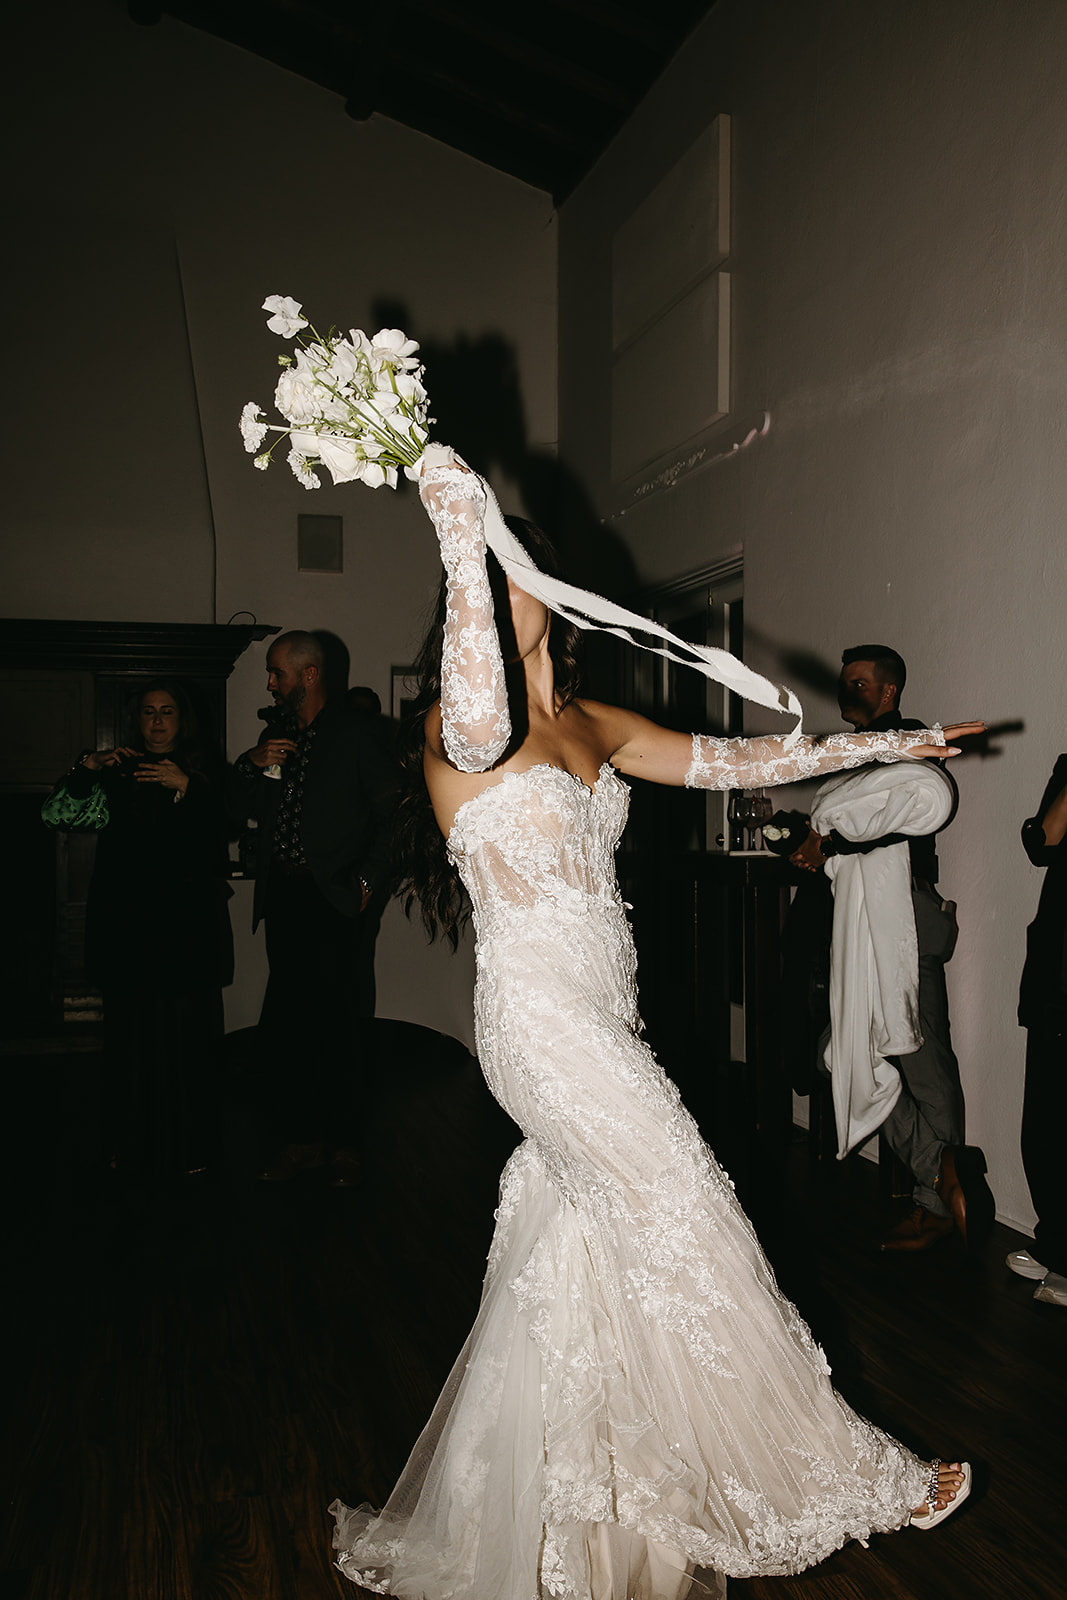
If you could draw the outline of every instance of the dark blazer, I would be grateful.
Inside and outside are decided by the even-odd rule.
[[[304,783],[301,838],[310,871],[320,892],[342,914],[355,918],[361,913],[363,879],[375,893],[386,888],[390,874],[391,838],[399,791],[399,771],[382,747],[373,726],[346,710],[327,707],[318,715]],[[253,930],[264,916],[268,875],[271,867],[274,823],[278,812],[284,780],[268,779],[245,755],[231,768],[226,789],[226,810],[235,819],[257,821]]]

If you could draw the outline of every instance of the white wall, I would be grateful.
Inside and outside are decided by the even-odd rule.
[[[560,214],[561,453],[608,511],[612,501],[606,428],[610,237],[716,113],[733,117],[734,410],[742,418],[767,407],[772,431],[742,457],[689,477],[616,523],[646,580],[675,576],[743,541],[749,660],[781,679],[796,652],[812,653],[834,672],[843,645],[872,640],[894,644],[909,662],[908,714],[1025,723],[996,742],[996,754],[956,762],[962,807],[942,846],[942,890],[959,901],[962,937],[949,973],[954,1036],[968,1099],[968,1139],[985,1147],[1002,1219],[1026,1226],[1033,1218],[1018,1148],[1025,1038],[1014,1022],[1018,977],[1040,882],[1018,845],[1018,824],[1034,807],[1065,738],[1058,695],[1067,655],[1063,623],[1067,590],[1061,524],[1067,493],[1065,434],[1067,260],[1067,9],[1057,0],[869,0],[721,0]],[[810,729],[841,726],[831,699],[805,693]],[[750,729],[769,730],[775,718],[753,711]]]
[[[166,17],[154,28],[134,26],[119,0],[65,0],[5,25],[12,74],[4,96],[14,151],[5,176],[16,226],[8,240],[5,353],[11,387],[5,409],[4,520],[0,612],[10,616],[204,622],[249,609],[264,623],[333,629],[351,650],[351,681],[370,683],[388,704],[391,665],[411,660],[439,567],[433,534],[413,495],[350,486],[307,494],[281,463],[263,475],[243,452],[236,424],[245,400],[271,401],[282,342],[266,331],[265,294],[292,294],[325,324],[376,326],[376,302],[387,301],[411,335],[447,354],[493,344],[512,362],[527,446],[551,448],[555,438],[555,216],[549,197],[392,122],[347,120],[339,97]],[[384,1014],[411,1015],[457,1031],[469,1012],[469,962],[425,952],[421,936],[389,916],[379,955]],[[346,571],[338,577],[296,572],[296,517],[303,510],[344,515]],[[231,754],[253,742],[265,688],[261,649],[242,658],[232,679],[229,707]],[[255,1020],[263,967],[258,947],[241,935],[242,966],[230,1002],[230,1026]],[[477,461],[478,439],[455,440]]]

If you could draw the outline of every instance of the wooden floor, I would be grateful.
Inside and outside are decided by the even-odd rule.
[[[239,1078],[224,1116],[219,1170],[175,1193],[137,1191],[79,1162],[95,1093],[93,1056],[4,1057],[9,1237],[4,1262],[7,1345],[2,1496],[8,1513],[0,1554],[0,1600],[320,1600],[357,1593],[331,1568],[329,1500],[381,1502],[402,1465],[473,1317],[495,1199],[495,1178],[513,1138],[467,1061],[454,1057],[423,1070],[411,1059],[368,1115],[373,1134],[361,1189],[333,1191],[316,1174],[270,1190],[252,1181],[263,1143],[254,1113],[255,1077]],[[810,1176],[805,1145],[797,1143],[782,1226],[771,1230],[777,1271],[824,1344],[840,1388],[859,1409],[921,1451],[978,1462],[980,1483],[972,1503],[936,1532],[876,1537],[867,1551],[855,1544],[800,1578],[730,1582],[730,1600],[881,1600],[1062,1600],[1067,1593],[1064,1525],[1067,1311],[1033,1303],[1032,1287],[1002,1267],[1018,1237],[999,1227],[978,1268],[949,1245],[923,1257],[883,1256],[869,1244],[877,1219],[873,1168],[860,1160],[835,1169],[829,1185]]]

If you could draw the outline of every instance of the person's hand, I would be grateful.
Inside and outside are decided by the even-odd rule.
[[[812,828],[809,827],[808,837],[802,845],[788,857],[791,864],[803,869],[814,872],[824,865],[827,858],[822,853],[822,836]]]
[[[985,731],[986,725],[983,720],[945,726],[943,730],[947,746],[927,745],[912,747],[907,753],[909,757],[917,759],[933,758],[938,759],[950,758],[962,753],[956,746],[956,741],[979,735]]]
[[[87,753],[80,763],[92,771],[97,771],[103,768],[114,766],[127,759],[139,757],[142,753],[127,747],[119,747],[109,751],[97,751]]]
[[[188,787],[189,779],[187,774],[175,763],[165,757],[157,762],[147,762],[139,766],[135,775],[136,781],[153,783],[184,796]]]
[[[267,734],[259,745],[248,752],[249,759],[261,770],[273,765],[283,765],[289,755],[296,751],[297,746],[293,740],[273,735]]]
[[[430,469],[446,467],[472,479],[472,484],[481,487],[481,480],[470,466],[448,446],[431,444],[426,447],[418,463],[419,496],[424,506],[429,511],[434,500],[437,485],[426,482],[426,474]],[[469,492],[474,495],[477,491],[473,486]]]

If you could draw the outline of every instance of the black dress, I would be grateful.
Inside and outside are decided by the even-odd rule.
[[[106,792],[110,820],[100,834],[87,907],[86,968],[103,993],[106,1058],[103,1134],[106,1154],[123,1171],[164,1179],[204,1165],[209,1153],[223,1025],[222,987],[233,979],[233,950],[228,911],[226,828],[221,799],[222,778],[191,777],[184,797],[176,803],[172,789],[135,780],[136,767],[151,758],[146,757],[95,773],[79,767],[66,784],[72,793],[87,792],[98,778]]]

